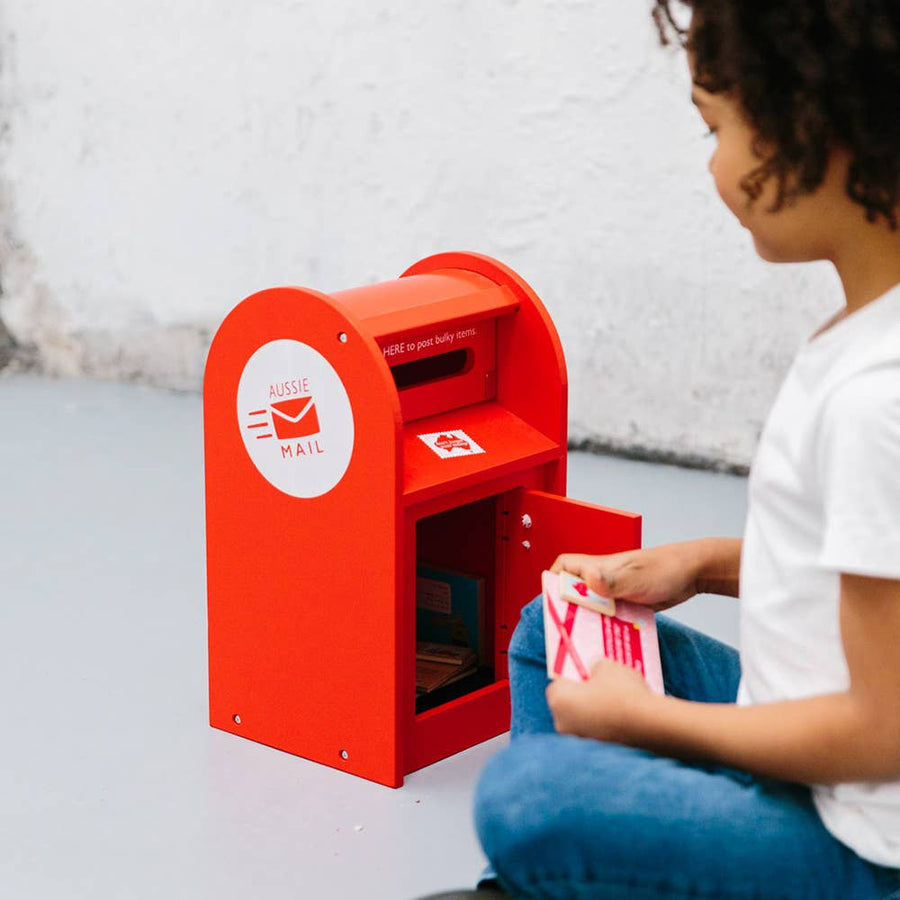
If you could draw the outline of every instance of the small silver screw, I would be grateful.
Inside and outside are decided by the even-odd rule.
[[[240,725],[242,720],[241,719],[240,715],[235,714],[233,717],[233,720],[235,724]]]
[[[341,331],[338,335],[338,339],[341,343],[345,343],[345,345],[348,341],[348,337],[347,333]]]
[[[527,540],[523,540],[525,541],[522,541],[522,546],[526,551],[531,549],[531,542]]]
[[[349,754],[347,750],[341,750],[340,753],[341,758],[345,760],[349,759]]]
[[[528,529],[532,527],[533,521],[530,515],[526,513],[521,518],[521,522],[524,528]]]

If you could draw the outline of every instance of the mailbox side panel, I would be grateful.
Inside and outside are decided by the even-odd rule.
[[[252,296],[237,307],[223,323],[210,350],[204,387],[207,535],[210,720],[214,727],[392,786],[402,783],[401,743],[398,739],[397,603],[402,548],[397,536],[399,516],[399,406],[387,366],[374,342],[324,296],[298,289],[278,288]],[[293,496],[273,484],[252,459],[242,430],[255,427],[248,414],[277,427],[263,429],[274,447],[302,466],[304,453],[328,452],[328,430],[313,433],[328,412],[313,391],[309,403],[318,403],[317,420],[306,420],[307,407],[276,398],[277,385],[289,393],[291,381],[303,381],[303,371],[273,372],[272,398],[261,397],[258,410],[241,411],[237,399],[245,368],[257,351],[278,341],[303,343],[328,362],[346,391],[352,413],[352,449],[346,469],[335,485],[318,496]]]

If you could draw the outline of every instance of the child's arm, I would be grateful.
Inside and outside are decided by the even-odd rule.
[[[742,541],[735,538],[706,538],[601,556],[578,554],[565,554],[557,558],[552,567],[553,572],[567,571],[583,579],[591,589],[603,596],[627,600],[645,605],[657,611],[672,607],[699,593],[714,593],[737,597]]]
[[[556,681],[548,687],[548,699],[558,730],[639,747],[684,760],[718,763],[784,780],[811,783],[881,780],[900,777],[900,655],[900,581],[842,574],[840,621],[851,686],[844,692],[776,703],[745,706],[695,703],[652,694],[636,672],[609,661],[603,661],[588,682]]]

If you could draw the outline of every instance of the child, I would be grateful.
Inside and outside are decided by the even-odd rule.
[[[744,540],[708,539],[601,557],[563,555],[552,568],[580,575],[598,592],[663,610],[701,591],[741,596],[741,654],[662,617],[658,627],[668,696],[653,695],[636,672],[612,662],[601,663],[587,682],[547,681],[539,602],[525,608],[509,651],[513,715],[511,744],[488,764],[476,792],[476,820],[480,838],[502,888],[520,898],[874,898],[900,894],[900,296],[900,1],[887,0],[693,0],[690,30],[680,33],[667,0],[656,0],[655,15],[661,34],[684,36],[693,82],[693,101],[716,143],[709,165],[718,194],[752,237],[757,253],[767,261],[831,260],[842,282],[846,305],[801,348],[765,426],[749,480],[749,508]]]

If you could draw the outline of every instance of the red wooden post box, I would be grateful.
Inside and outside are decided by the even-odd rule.
[[[567,390],[564,358],[555,328],[538,297],[514,272],[494,260],[470,253],[449,253],[421,260],[396,280],[328,295],[292,286],[262,290],[240,303],[223,321],[210,348],[204,384],[208,589],[210,722],[213,726],[390,786],[401,785],[404,775],[506,730],[510,721],[506,652],[521,607],[540,591],[540,573],[561,552],[616,552],[640,544],[640,516],[566,500]],[[478,671],[449,692],[417,700],[415,681],[417,564],[466,573],[482,589],[482,654]]]

